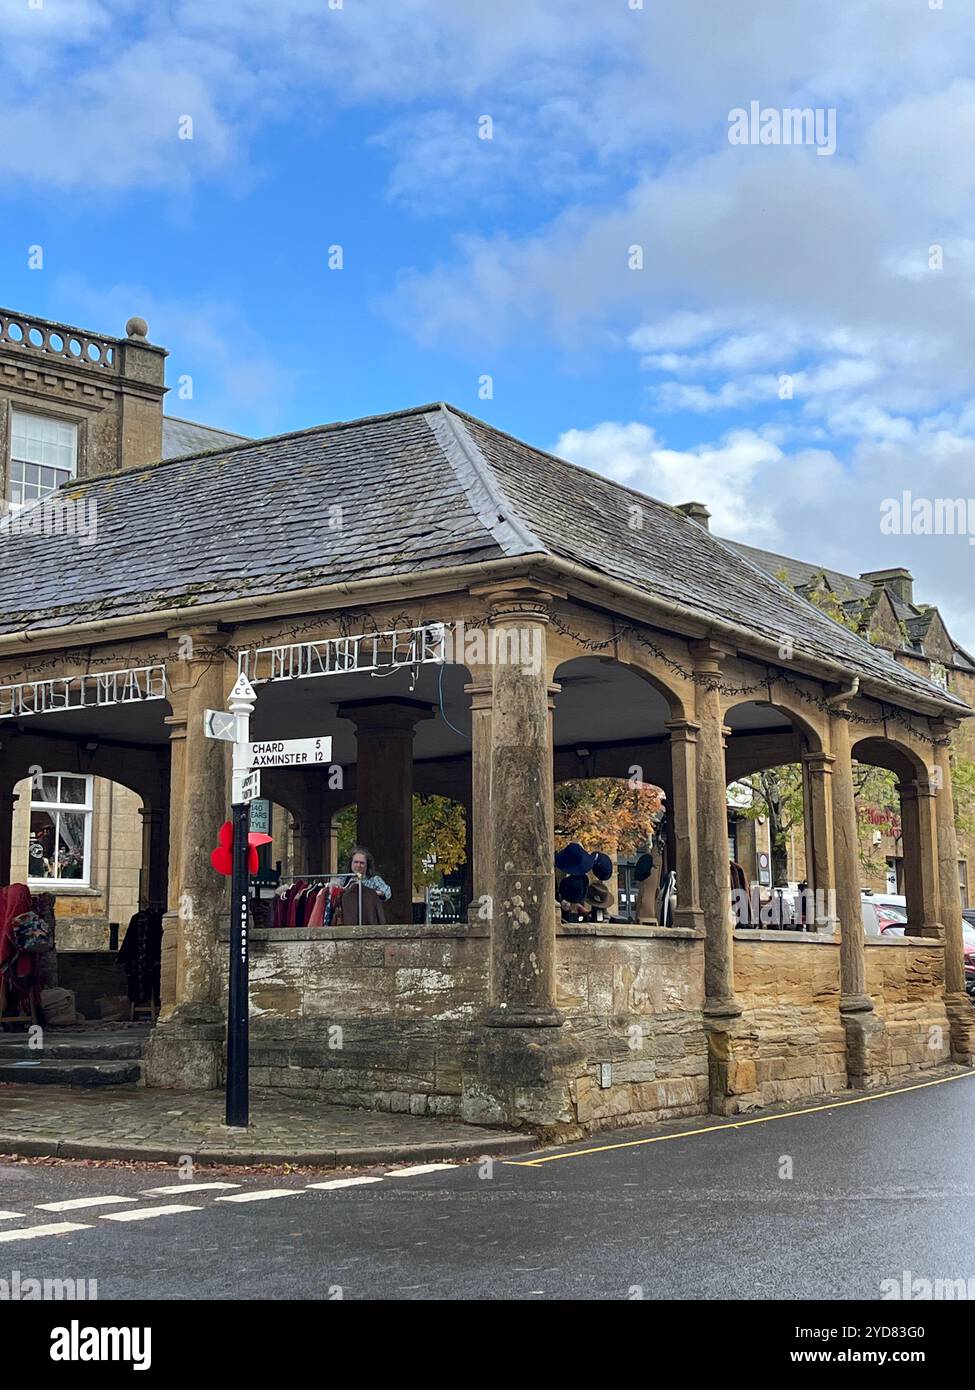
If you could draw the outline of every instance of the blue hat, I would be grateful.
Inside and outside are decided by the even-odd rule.
[[[633,876],[637,882],[641,882],[649,878],[653,868],[654,862],[653,857],[650,853],[645,853],[638,858],[634,867]]]
[[[592,871],[599,880],[605,881],[612,877],[613,869],[613,864],[610,856],[604,853],[597,852],[594,857],[594,862]]]
[[[558,894],[559,900],[574,903],[585,903],[588,886],[588,881],[584,875],[572,875],[563,879],[558,888]]]
[[[565,874],[574,875],[585,875],[592,869],[596,856],[585,851],[580,844],[573,842],[566,846],[555,855],[555,867]]]

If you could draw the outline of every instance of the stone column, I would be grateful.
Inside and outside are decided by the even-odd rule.
[[[479,816],[490,815],[493,868],[490,965],[490,1005],[484,1025],[465,1059],[462,1111],[466,1119],[498,1123],[529,1124],[544,1133],[575,1126],[572,1083],[584,1070],[580,1046],[562,1032],[563,1019],[555,1004],[556,920],[554,857],[554,780],[551,712],[554,687],[549,685],[546,634],[552,593],[524,580],[485,590],[490,612],[493,706],[490,716],[490,757],[485,770],[483,741],[474,751],[475,801]],[[484,706],[475,716],[476,737],[481,741],[488,725],[478,720]]]
[[[939,917],[938,852],[938,833],[934,808],[935,791],[925,780],[899,784],[904,855],[905,893],[907,900],[909,922],[914,934],[940,939],[942,932]]]
[[[935,808],[938,843],[939,915],[945,933],[945,1002],[950,1024],[952,1061],[970,1067],[975,1063],[975,1014],[965,990],[963,923],[958,871],[958,853],[954,813],[950,752],[951,734],[958,724],[954,721],[935,721],[931,728],[936,739],[931,783],[935,789]]]
[[[697,756],[696,771],[697,847],[700,898],[705,930],[705,1000],[703,1019],[708,1038],[710,1107],[713,1113],[730,1114],[740,1109],[742,1095],[757,1091],[756,1063],[750,1054],[749,1041],[741,1025],[742,1010],[734,989],[734,920],[731,901],[727,812],[726,729],[723,722],[720,683],[727,650],[709,642],[691,643],[696,689]]]
[[[179,634],[181,661],[170,663],[171,702],[175,711],[171,725],[182,748],[172,761],[170,836],[178,847],[178,862],[170,871],[171,908],[176,904],[178,920],[174,985],[167,979],[168,998],[144,1056],[147,1085],[210,1089],[220,1085],[225,1014],[219,985],[218,932],[228,910],[227,880],[215,872],[209,860],[220,825],[229,817],[230,744],[204,735],[204,711],[208,708],[222,709],[236,673],[227,661],[214,629]]]
[[[139,811],[142,823],[142,869],[140,875],[140,909],[152,905],[166,909],[168,896],[168,869],[167,860],[168,814],[163,806],[142,806]]]
[[[471,920],[490,920],[493,900],[493,860],[491,783],[492,753],[492,717],[494,694],[492,674],[488,667],[477,672],[477,679],[464,687],[471,700],[471,814],[469,828],[469,841],[471,849],[472,900],[467,913]]]
[[[375,855],[377,872],[388,882],[393,892],[386,909],[388,922],[408,925],[412,920],[412,886],[413,835],[412,812],[413,778],[413,745],[416,723],[433,716],[431,706],[403,699],[353,701],[339,706],[338,716],[355,722],[357,743],[357,839]]]
[[[861,872],[849,725],[850,711],[843,701],[832,704],[830,719],[830,738],[833,758],[832,789],[832,821],[837,910],[840,936],[840,1010],[846,1036],[847,1077],[850,1087],[866,1087],[884,1080],[885,1029],[867,992],[865,947],[860,888]]]
[[[725,731],[721,707],[720,680],[725,650],[710,643],[693,643],[697,720],[697,819],[700,898],[706,932],[705,972],[706,1012],[713,1017],[737,1017],[741,1012],[734,989],[733,939],[734,921],[731,906],[727,811],[727,781],[725,759]]]
[[[698,819],[697,814],[697,740],[701,725],[689,720],[674,720],[666,723],[670,732],[672,779],[671,795],[667,801],[668,824],[674,840],[678,903],[674,918],[674,926],[699,930],[704,929],[704,914],[701,906],[697,846]]]
[[[832,827],[832,777],[835,757],[822,751],[802,754],[806,800],[804,809],[807,832],[807,882],[816,895],[816,930],[834,932],[838,929]]]

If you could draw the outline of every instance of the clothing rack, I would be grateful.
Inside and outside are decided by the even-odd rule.
[[[358,884],[358,922],[362,923],[362,901],[363,875],[350,873],[334,873],[330,871],[320,873],[300,872],[284,875],[279,875],[278,885],[302,881],[311,885],[318,883],[323,887],[327,884],[331,886],[337,882],[341,884],[343,891],[356,880]],[[277,888],[271,896],[276,896]]]

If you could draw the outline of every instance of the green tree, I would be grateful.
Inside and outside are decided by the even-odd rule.
[[[424,797],[413,795],[413,883],[416,888],[439,885],[442,877],[451,873],[466,862],[466,816],[463,806],[445,797],[434,795]],[[338,840],[338,863],[343,872],[357,840],[357,809],[354,805],[344,809],[335,818]],[[382,873],[382,866],[377,864],[377,871]]]
[[[768,820],[770,836],[772,879],[773,885],[780,886],[788,883],[788,838],[793,829],[801,829],[804,823],[803,782],[801,768],[798,764],[788,764],[766,769],[739,780],[738,785],[747,787],[751,794],[751,804],[741,808],[742,814],[751,820],[763,815]]]

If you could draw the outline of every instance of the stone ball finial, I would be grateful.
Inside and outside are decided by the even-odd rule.
[[[128,338],[144,340],[147,339],[148,331],[148,326],[146,322],[143,318],[136,316],[132,316],[127,322],[125,326],[125,331]]]

